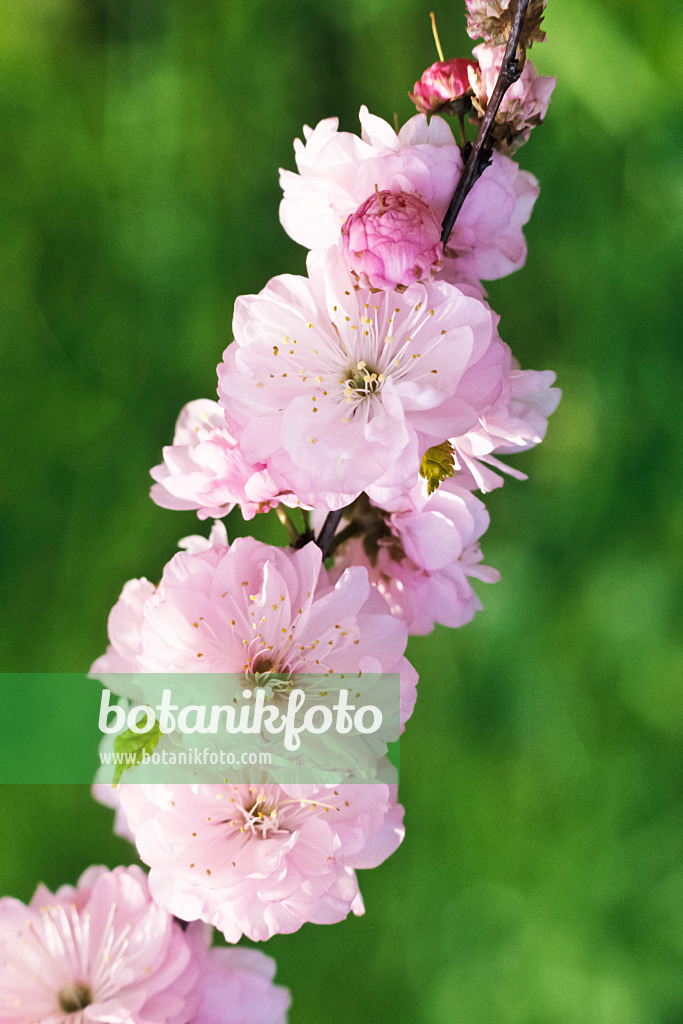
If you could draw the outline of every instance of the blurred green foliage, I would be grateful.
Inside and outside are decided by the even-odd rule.
[[[531,477],[526,485],[511,481],[488,499],[493,521],[483,549],[503,581],[481,590],[486,609],[469,627],[412,641],[410,653],[421,674],[420,699],[402,745],[402,794],[408,830],[404,846],[384,866],[361,877],[368,915],[331,928],[311,926],[267,944],[294,996],[292,1024],[372,1020],[411,1024],[679,1024],[683,1020],[681,815],[682,653],[677,637],[682,539],[680,379],[683,156],[680,102],[683,91],[683,11],[661,0],[549,0],[548,41],[531,54],[540,71],[559,76],[549,118],[519,156],[543,188],[528,232],[527,268],[489,288],[505,337],[524,366],[556,369],[565,394],[543,447],[515,460]],[[106,644],[106,614],[130,576],[157,578],[181,536],[198,530],[194,516],[158,510],[147,498],[148,475],[185,401],[214,394],[216,364],[230,339],[231,309],[237,294],[259,290],[273,273],[303,271],[304,254],[277,225],[278,165],[293,167],[292,141],[304,124],[335,114],[353,131],[361,102],[388,119],[412,115],[406,91],[435,58],[426,7],[414,0],[293,0],[0,0],[0,117],[2,121],[0,239],[4,443],[0,455],[4,571],[2,665],[5,671],[80,671]],[[91,862],[131,862],[135,851],[111,835],[111,816],[81,788],[2,787],[0,891],[28,900],[39,879],[52,886],[73,881]],[[435,10],[446,55],[468,54],[462,4],[438,2]],[[277,523],[259,523],[262,537],[283,542]],[[233,517],[231,534],[247,530]]]

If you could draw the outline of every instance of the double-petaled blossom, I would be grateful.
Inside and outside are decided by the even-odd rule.
[[[377,783],[333,786],[295,786],[232,784],[217,785],[120,785],[118,799],[143,861],[150,865],[150,888],[157,903],[184,921],[202,920],[216,926],[231,943],[243,936],[262,941],[277,933],[292,933],[306,922],[328,924],[342,921],[349,913],[362,914],[364,910],[355,871],[380,865],[397,847],[403,838],[403,808],[397,803],[395,787]]]
[[[495,118],[492,140],[504,152],[513,152],[528,140],[532,128],[542,123],[546,114],[552,93],[556,84],[556,78],[551,76],[540,76],[530,60],[526,59],[520,78],[507,89]],[[473,104],[478,113],[483,116],[499,75],[505,51],[505,45],[494,47],[481,44],[473,50],[479,64],[470,70],[470,80],[474,95]]]
[[[338,549],[335,560],[337,571],[349,565],[362,564],[367,566],[370,579],[385,599],[393,614],[405,621],[410,634],[427,634],[439,623],[451,627],[459,627],[469,621],[482,606],[470,583],[472,577],[492,583],[500,579],[497,571],[483,564],[479,540],[489,525],[489,516],[482,502],[451,480],[446,480],[430,496],[423,481],[384,510],[368,504],[361,512],[359,523],[365,534],[349,540]]]
[[[235,340],[218,369],[220,401],[230,428],[247,462],[264,464],[280,490],[292,490],[302,502],[316,508],[342,508],[364,491],[380,503],[413,487],[425,449],[449,436],[465,433],[500,396],[505,348],[496,335],[493,313],[482,301],[441,280],[413,284],[403,291],[374,291],[356,282],[347,270],[336,248],[325,257],[311,252],[308,262],[309,278],[286,276],[273,278],[260,294],[237,299],[234,321]]]
[[[298,676],[357,673],[400,675],[400,720],[403,725],[412,712],[416,697],[417,674],[404,655],[407,642],[406,627],[376,600],[364,567],[352,567],[333,583],[323,567],[320,549],[313,542],[298,550],[271,547],[250,537],[238,538],[229,548],[222,522],[215,524],[209,541],[193,537],[189,550],[178,552],[167,565],[157,588],[145,579],[128,581],[109,618],[110,647],[92,666],[93,674],[141,673],[134,685],[151,673],[212,673],[207,683],[208,706],[241,700],[243,686],[288,690]],[[146,696],[137,689],[120,693],[126,697]]]
[[[208,933],[199,925],[185,931],[170,914],[152,901],[144,872],[135,866],[110,871],[102,867],[89,868],[74,888],[66,885],[53,894],[40,885],[28,907],[11,897],[0,900],[0,1019],[6,1024],[218,1024],[284,1024],[290,997],[286,990],[273,985],[274,964],[267,957],[247,951],[209,950]],[[215,1014],[219,1003],[224,1004],[222,1017]]]
[[[378,289],[392,289],[429,278],[440,269],[443,246],[440,240],[441,225],[429,207],[414,193],[385,191],[372,194],[344,223],[341,230],[341,241],[346,263],[365,285]]]
[[[471,87],[468,72],[469,66],[474,66],[476,62],[466,58],[454,58],[449,60],[436,62],[429,67],[415,84],[414,91],[410,96],[420,113],[436,113],[452,106],[455,101],[462,98]]]
[[[238,504],[245,519],[251,519],[256,513],[267,511],[280,503],[295,505],[297,500],[292,494],[280,493],[262,464],[252,465],[246,463],[226,424],[224,412],[216,402],[204,399],[189,402],[182,410],[177,422],[173,445],[163,448],[164,462],[152,469],[151,474],[156,483],[151,488],[151,497],[161,507],[178,510],[196,510],[200,519],[223,517]]]
[[[294,142],[298,173],[282,170],[280,180],[285,194],[279,211],[282,224],[293,239],[308,248],[323,251],[337,244],[344,221],[377,191],[413,193],[429,206],[438,222],[442,221],[463,168],[462,154],[447,123],[441,118],[417,114],[396,133],[388,124],[361,107],[362,137],[338,130],[338,119],[330,118],[320,122],[315,129],[304,128],[305,142]],[[445,248],[441,276],[452,281],[474,281],[500,278],[523,266],[527,253],[522,228],[530,216],[539,189],[535,178],[508,158],[494,151],[491,162],[468,194]]]
[[[147,786],[123,784],[117,789],[121,827],[134,838],[142,858],[151,868],[150,884],[156,900],[169,911],[186,920],[201,919],[220,928],[231,942],[243,933],[254,939],[296,930],[305,921],[330,923],[363,911],[354,869],[378,865],[401,842],[401,811],[392,788],[380,783],[338,786],[212,785]],[[353,566],[334,583],[322,568],[320,551],[313,543],[297,551],[273,548],[246,537],[227,548],[222,524],[215,524],[211,542],[195,541],[169,563],[157,589],[144,581],[128,584],[110,619],[111,649],[93,665],[94,672],[231,672],[251,687],[286,685],[296,673],[401,673],[401,720],[407,718],[414,704],[416,675],[403,656],[407,637],[405,624],[391,616],[369,583],[366,568]],[[226,693],[221,700],[226,703],[235,695]]]

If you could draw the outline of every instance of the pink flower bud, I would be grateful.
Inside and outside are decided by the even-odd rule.
[[[470,88],[468,73],[468,67],[476,67],[476,61],[464,58],[455,58],[447,61],[438,61],[428,68],[414,85],[414,92],[409,94],[420,113],[432,113],[443,111],[449,104],[463,96]]]
[[[391,289],[425,279],[440,269],[443,247],[440,240],[441,228],[440,222],[427,204],[411,192],[377,191],[347,218],[341,229],[342,246],[350,268],[370,288]]]

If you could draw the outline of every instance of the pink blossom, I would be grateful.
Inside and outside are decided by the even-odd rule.
[[[556,82],[555,76],[539,76],[531,61],[527,57],[520,78],[506,91],[495,119],[494,139],[499,147],[505,151],[512,153],[528,140],[532,128],[543,122]],[[480,65],[469,70],[470,80],[474,94],[474,106],[483,117],[499,74],[505,51],[505,45],[493,47],[481,43],[473,52]]]
[[[415,84],[414,91],[410,96],[420,113],[430,114],[438,112],[463,96],[470,88],[468,68],[475,65],[474,61],[464,58],[455,58],[447,61],[437,61],[426,70]]]
[[[164,463],[152,469],[151,474],[156,483],[151,488],[151,497],[161,507],[181,510],[196,509],[200,519],[223,517],[239,503],[244,519],[251,519],[256,513],[267,511],[282,502],[291,506],[297,503],[292,494],[280,494],[263,465],[247,465],[227,427],[224,412],[216,402],[200,399],[188,403],[181,412],[176,427],[173,445],[164,448]]]
[[[395,787],[378,784],[325,786],[229,785],[120,786],[120,800],[142,858],[150,867],[150,888],[158,904],[183,920],[201,919],[219,928],[230,943],[243,936],[262,941],[277,933],[292,933],[307,921],[322,924],[341,922],[350,912],[361,914],[365,911],[354,870],[377,866],[398,847],[403,837],[402,807],[396,803]]]
[[[250,537],[239,538],[228,548],[223,524],[216,523],[210,541],[192,541],[191,550],[178,552],[167,565],[156,589],[146,580],[128,582],[109,617],[110,648],[92,665],[92,674],[143,673],[134,681],[124,681],[125,686],[162,685],[146,676],[151,673],[209,673],[205,703],[221,705],[242,695],[241,684],[287,691],[293,676],[308,673],[319,680],[323,673],[400,673],[401,725],[410,717],[416,698],[417,674],[404,656],[407,640],[406,626],[392,617],[381,603],[378,608],[364,567],[351,568],[333,583],[322,565],[321,551],[313,542],[298,550],[271,547]],[[122,696],[140,698],[140,692],[117,690]],[[220,673],[236,674],[226,680]]]
[[[170,914],[151,901],[147,877],[138,866],[109,870],[92,866],[80,879],[77,887],[63,886],[54,895],[40,885],[28,907],[11,897],[0,900],[0,1020],[5,1024],[215,1024],[285,1024],[290,999],[287,990],[273,984],[275,964],[269,957],[252,949],[210,949],[211,929],[196,924],[184,931]]]
[[[342,244],[347,264],[365,285],[378,289],[392,289],[400,285],[407,285],[431,276],[440,269],[443,246],[440,240],[441,225],[427,205],[415,194],[384,190],[369,197],[344,223],[341,230]]]
[[[288,990],[273,983],[276,967],[275,962],[259,950],[239,947],[205,949],[201,962],[200,985],[202,997],[200,1008],[189,1024],[286,1024],[290,998]],[[196,926],[191,926],[188,932],[193,933]]]
[[[372,582],[385,599],[393,614],[405,621],[410,635],[427,634],[439,623],[451,627],[459,627],[469,621],[482,606],[469,581],[471,576],[487,582],[495,582],[500,578],[496,570],[480,564],[483,558],[478,542],[489,525],[489,516],[482,502],[451,480],[447,480],[429,497],[423,481],[386,509],[369,509],[366,518],[369,528],[364,538],[354,538],[340,548],[335,558],[335,568],[340,569],[348,565],[366,565]]]
[[[411,285],[403,292],[374,292],[354,282],[335,249],[326,255],[309,253],[309,279],[286,275],[272,279],[260,294],[237,299],[234,321],[235,341],[226,351],[218,369],[220,402],[225,408],[227,421],[247,462],[264,464],[279,487],[296,493],[302,501],[314,507],[332,509],[345,506],[364,490],[379,502],[413,485],[425,450],[446,437],[468,431],[499,396],[504,350],[496,335],[492,313],[483,302],[442,281]]]
[[[561,390],[552,386],[556,375],[551,371],[521,370],[508,351],[505,384],[497,401],[490,410],[481,417],[477,425],[462,436],[450,438],[454,449],[457,482],[467,488],[476,488],[485,493],[502,485],[504,480],[495,469],[519,479],[527,479],[525,474],[500,461],[497,455],[512,454],[530,449],[542,441],[546,433],[548,417],[554,412],[561,398]]]
[[[293,239],[311,250],[326,250],[338,242],[343,222],[378,189],[414,193],[430,207],[438,221],[442,221],[463,167],[462,156],[448,124],[441,118],[419,114],[409,120],[397,134],[388,124],[361,107],[362,138],[347,132],[339,132],[337,118],[321,121],[315,129],[304,128],[305,143],[294,142],[298,173],[281,170],[280,181],[285,194],[279,210],[282,224]],[[468,195],[446,247],[443,274],[449,281],[491,279],[505,276],[523,265],[527,253],[522,228],[528,220],[539,189],[535,178],[511,160],[494,151],[492,161]]]
[[[201,1002],[198,959],[191,941],[168,913],[151,902],[145,874],[136,866],[110,872],[100,866],[87,870],[75,889],[65,885],[54,895],[40,885],[28,908],[15,899],[0,899],[0,1019],[7,1024],[111,1024],[112,1020],[134,1024],[189,1024]]]

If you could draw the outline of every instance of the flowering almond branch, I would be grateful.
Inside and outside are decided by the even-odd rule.
[[[355,870],[379,866],[403,841],[403,813],[386,744],[405,727],[415,706],[417,674],[405,655],[408,637],[465,625],[482,606],[470,580],[495,582],[500,574],[484,563],[480,542],[490,519],[481,495],[503,484],[501,473],[525,477],[498,458],[539,445],[559,398],[552,371],[522,370],[502,338],[481,282],[506,276],[524,265],[524,232],[539,184],[510,157],[544,116],[556,80],[537,74],[525,51],[539,31],[546,0],[466,0],[469,36],[484,39],[469,58],[443,59],[426,70],[411,95],[420,112],[396,129],[361,107],[361,136],[339,131],[336,118],[325,119],[295,142],[297,171],[282,170],[281,224],[309,252],[305,277],[283,273],[234,303],[233,338],[217,367],[218,401],[198,398],[184,406],[162,461],[151,470],[155,503],[216,521],[209,535],[185,537],[155,585],[143,577],[126,583],[108,621],[110,645],[91,668],[130,707],[127,732],[112,741],[135,742],[122,784],[114,789],[100,776],[96,797],[117,810],[116,828],[135,843],[149,870],[90,868],[76,889],[38,890],[31,907],[0,899],[0,1022],[48,1024],[56,1014],[153,1024],[217,1024],[238,1023],[285,1024],[290,994],[273,983],[274,963],[256,950],[211,949],[201,921],[220,930],[229,944],[297,931],[306,921],[329,925],[365,911]],[[160,780],[137,755],[176,756],[172,728],[139,725],[153,707],[185,717],[181,732],[208,734],[201,708],[225,714],[230,776],[212,770],[226,744],[205,738],[204,759],[162,761],[175,769]],[[348,706],[345,678],[353,679],[354,701],[367,690],[375,713],[378,680],[393,680],[386,734],[355,724],[358,735],[326,743],[327,716]],[[271,746],[292,696],[307,697],[316,698],[310,749],[287,758]],[[222,518],[237,506],[246,521],[274,509],[290,538],[286,549],[241,536],[230,544]],[[440,112],[461,118],[471,108],[483,122],[467,157]],[[351,782],[366,748],[372,755],[372,785]],[[167,675],[177,676],[178,705],[157,701]],[[100,725],[102,765],[110,764],[109,727]],[[244,719],[249,750],[235,737]]]
[[[522,69],[516,55],[528,6],[530,0],[520,0],[508,39],[502,64],[495,87],[487,105],[485,115],[442,223],[441,241],[446,246],[456,219],[469,192],[486,167],[490,156],[490,151],[487,144],[502,100],[509,87],[519,79]]]

